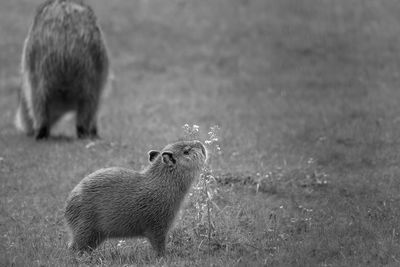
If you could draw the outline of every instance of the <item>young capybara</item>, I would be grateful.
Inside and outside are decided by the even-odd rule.
[[[200,174],[206,159],[206,149],[200,141],[179,141],[179,142],[167,145],[162,151],[149,151],[149,166],[140,172],[128,169],[116,167],[101,169],[85,177],[72,191],[68,197],[65,212],[65,216],[70,232],[69,248],[73,251],[91,251],[107,238],[147,237],[159,257],[165,254],[166,235],[181,204],[192,183]]]
[[[101,93],[107,81],[109,69],[109,62],[107,50],[101,29],[97,23],[97,19],[92,9],[81,0],[48,0],[38,7],[31,27],[24,43],[21,64],[22,85],[19,94],[19,102],[15,122],[16,128],[30,135],[35,135],[36,140],[49,137],[51,127],[65,112],[76,111],[76,130],[79,138],[89,137],[94,138],[98,136],[97,129],[97,114]]]

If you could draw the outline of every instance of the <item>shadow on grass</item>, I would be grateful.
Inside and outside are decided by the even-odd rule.
[[[42,142],[57,143],[55,142],[66,143],[70,143],[76,141],[80,141],[80,139],[75,138],[75,137],[63,135],[52,135],[54,136],[49,136],[49,137],[45,139],[40,140],[36,141],[40,143]]]

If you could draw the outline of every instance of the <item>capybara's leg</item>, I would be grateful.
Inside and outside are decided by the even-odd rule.
[[[80,101],[77,112],[77,126],[76,126],[78,138],[98,138],[97,121],[96,123],[97,118],[97,114],[98,102],[95,98],[90,101]]]
[[[158,231],[148,234],[148,238],[153,248],[156,252],[158,257],[160,257],[165,255],[166,239],[166,232],[164,231]]]
[[[105,237],[102,233],[95,231],[94,230],[90,236],[89,235],[88,247],[92,250],[96,249],[100,244],[104,241]]]
[[[50,127],[49,122],[48,109],[46,97],[38,94],[31,97],[35,98],[33,100],[34,126],[35,132],[35,137],[37,140],[42,139],[48,138],[50,133]],[[42,88],[43,91],[48,90]]]
[[[75,233],[74,233],[72,238],[68,246],[70,250],[82,252],[84,251],[86,252],[90,252],[98,247],[99,244],[103,242],[105,238],[104,235],[96,231],[92,230],[82,230]]]
[[[36,140],[39,140],[48,138],[50,133],[50,130],[48,125],[45,124],[41,126],[40,127],[36,132],[35,136]]]

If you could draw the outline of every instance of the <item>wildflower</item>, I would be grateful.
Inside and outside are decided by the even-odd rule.
[[[126,241],[124,240],[119,240],[118,245],[117,243],[117,247],[121,247],[125,245],[126,243]]]

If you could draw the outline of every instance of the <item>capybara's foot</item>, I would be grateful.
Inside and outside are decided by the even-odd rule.
[[[87,127],[81,126],[77,126],[77,135],[79,139],[98,139],[99,137],[97,129],[97,127],[93,127],[89,130],[88,131]]]
[[[44,126],[40,127],[36,132],[35,137],[36,140],[40,140],[47,139],[49,137],[50,131],[48,126]]]

